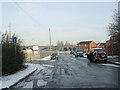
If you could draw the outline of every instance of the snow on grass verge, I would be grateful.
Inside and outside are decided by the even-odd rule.
[[[47,57],[40,59],[43,60],[50,60],[50,56],[47,56]]]
[[[120,66],[112,64],[100,64],[102,65],[115,67],[117,68],[120,67]]]
[[[36,65],[30,64],[26,64],[28,67],[27,68],[16,73],[8,76],[3,76],[1,80],[0,78],[0,82],[2,82],[2,84],[0,88],[0,89],[7,88],[11,87],[12,86],[18,82],[23,79],[27,76],[34,72],[34,71],[38,69],[34,66]]]
[[[118,58],[118,56],[108,56],[108,58]]]
[[[48,71],[44,68],[46,67],[50,67],[48,68],[53,67],[55,67],[51,65],[47,65],[43,64],[44,65],[34,64],[27,63],[25,64],[29,67],[25,68],[27,69],[21,70],[20,71],[16,73],[11,75],[5,76],[0,77],[0,89],[7,88],[8,88],[19,82],[19,81],[23,79],[27,76],[34,72],[36,70],[42,70],[43,68],[44,71]],[[50,60],[50,56],[48,56],[42,59],[40,60]],[[52,71],[51,70],[46,74],[50,74]]]

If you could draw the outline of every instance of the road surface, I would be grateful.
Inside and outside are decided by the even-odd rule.
[[[118,70],[120,67],[119,65],[117,65],[106,63],[92,63],[86,58],[76,58],[72,55],[68,54],[60,54],[59,56],[59,60],[45,61],[34,61],[31,63],[43,65],[52,65],[47,67],[46,68],[46,69],[42,71],[37,70],[36,72],[24,80],[13,87],[11,88],[118,88]],[[51,67],[52,66],[54,67]]]

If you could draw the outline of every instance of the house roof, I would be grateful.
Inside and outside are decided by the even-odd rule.
[[[105,47],[106,43],[97,43],[97,45],[100,44],[100,46],[104,45]]]
[[[77,44],[88,44],[94,41],[82,41]]]
[[[101,45],[106,45],[106,43],[101,43]]]

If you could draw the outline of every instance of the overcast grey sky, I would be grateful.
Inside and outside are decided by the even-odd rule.
[[[61,41],[67,41],[73,44],[75,44],[82,40],[92,40],[96,42],[103,42],[107,40],[108,39],[108,35],[107,31],[108,23],[111,22],[115,9],[118,9],[118,3],[116,2],[26,2],[28,3],[22,2],[23,3],[15,2],[4,2],[6,3],[2,3],[2,32],[9,29],[8,28],[9,23],[11,23],[12,29],[11,27],[13,34],[14,32],[17,34],[23,39],[24,39],[24,44],[30,45],[34,44],[43,45],[49,45],[49,28],[51,29],[52,43],[52,44],[56,44],[58,40]]]

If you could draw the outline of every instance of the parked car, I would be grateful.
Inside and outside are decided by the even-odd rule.
[[[51,56],[51,60],[57,59],[58,61],[58,54],[57,53],[53,53]]]
[[[87,54],[87,58],[92,62],[107,62],[107,53],[101,48],[92,48],[92,50]]]
[[[69,53],[74,55],[75,53],[75,51],[72,51]]]
[[[83,50],[81,49],[77,49],[75,52],[75,57],[84,57],[83,54]]]

